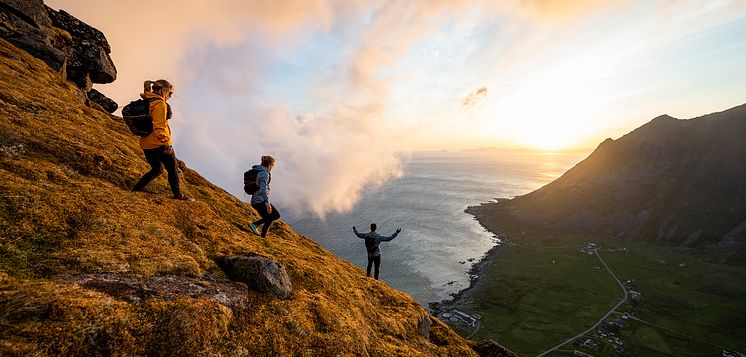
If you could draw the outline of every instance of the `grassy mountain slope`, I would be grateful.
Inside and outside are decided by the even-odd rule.
[[[607,237],[636,240],[683,248],[699,253],[706,252],[711,258],[746,265],[743,255],[746,251],[746,185],[743,179],[746,173],[746,104],[725,111],[687,120],[679,120],[666,115],[657,118],[616,140],[607,139],[587,158],[556,180],[538,190],[514,199],[472,208],[472,212],[491,214],[506,214],[533,227],[543,227],[552,232],[589,234],[600,238]]]
[[[192,204],[171,199],[165,175],[153,182],[146,193],[130,192],[132,185],[148,168],[136,141],[119,119],[85,106],[78,90],[36,59],[0,39],[0,355],[85,355],[89,354],[230,355],[346,354],[359,355],[473,355],[470,344],[424,311],[411,296],[368,278],[359,268],[332,255],[312,241],[295,233],[286,223],[276,223],[266,240],[245,232],[239,227],[258,217],[252,208],[182,165],[184,192],[198,200]],[[293,297],[287,301],[248,291],[241,285],[228,281],[213,260],[218,254],[263,254],[285,264],[294,287]],[[432,321],[429,339],[417,330]]]

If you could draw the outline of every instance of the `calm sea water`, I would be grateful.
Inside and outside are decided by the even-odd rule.
[[[552,181],[585,157],[586,153],[560,154],[473,152],[429,152],[413,154],[405,163],[404,176],[390,181],[381,187],[366,190],[351,212],[344,214],[331,214],[323,220],[309,217],[298,219],[291,217],[287,220],[296,231],[315,240],[334,254],[363,268],[368,264],[363,240],[354,235],[351,228],[354,224],[362,232],[368,232],[370,223],[377,223],[379,234],[390,235],[400,226],[403,231],[394,241],[381,243],[382,257],[380,278],[394,287],[409,293],[425,306],[430,302],[441,301],[469,285],[468,271],[496,242],[495,238],[477,223],[474,217],[464,212],[467,207],[498,198],[511,197],[532,191]]]

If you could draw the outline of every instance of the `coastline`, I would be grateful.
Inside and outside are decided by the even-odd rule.
[[[479,205],[467,207],[464,212],[472,215],[479,223],[484,228],[494,236],[499,242],[489,249],[479,261],[473,264],[469,271],[469,285],[456,293],[451,293],[451,298],[437,302],[430,302],[428,307],[431,313],[436,316],[443,312],[450,310],[463,305],[473,299],[474,295],[483,288],[486,270],[494,264],[501,253],[504,246],[510,244],[509,237],[493,225],[488,223],[487,212],[483,211],[484,208],[493,207],[509,199],[496,199],[496,201],[485,202]]]

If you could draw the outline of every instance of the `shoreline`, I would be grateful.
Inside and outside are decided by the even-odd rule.
[[[427,304],[431,314],[437,316],[441,313],[461,305],[473,299],[474,294],[479,291],[483,287],[486,270],[493,265],[505,246],[511,243],[507,236],[502,232],[495,229],[490,229],[485,222],[485,218],[484,213],[478,212],[478,209],[483,207],[498,204],[509,199],[497,199],[497,201],[484,202],[479,205],[468,207],[463,211],[473,216],[486,231],[492,234],[494,238],[497,238],[498,242],[485,253],[481,259],[472,265],[468,272],[469,276],[469,285],[465,288],[455,293],[451,293],[451,298]]]

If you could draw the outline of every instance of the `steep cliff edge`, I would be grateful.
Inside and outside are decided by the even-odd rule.
[[[366,277],[361,269],[332,255],[310,239],[299,235],[283,222],[277,223],[264,240],[240,228],[258,216],[249,205],[215,186],[181,163],[185,192],[198,201],[190,203],[170,199],[165,176],[155,180],[144,194],[129,191],[133,184],[148,168],[136,141],[119,118],[86,106],[77,88],[41,61],[0,39],[0,355],[87,355],[91,354],[232,355],[475,355],[469,343],[427,313],[411,296]],[[229,280],[215,262],[219,256],[260,254],[284,264],[294,289],[287,300],[248,289],[245,284]]]

